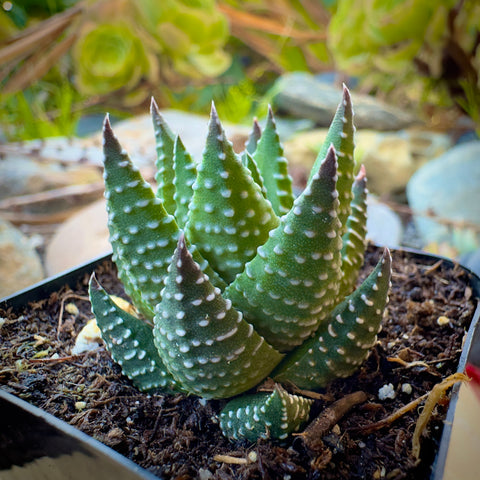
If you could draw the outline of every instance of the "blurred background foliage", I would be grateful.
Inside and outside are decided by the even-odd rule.
[[[222,118],[238,123],[249,118],[263,105],[275,80],[285,71],[305,71],[317,73],[334,70],[357,78],[362,91],[388,97],[389,101],[416,110],[419,115],[431,115],[438,108],[454,106],[468,115],[480,127],[480,5],[478,0],[140,0],[24,0],[0,2],[0,127],[8,141],[75,133],[77,122],[82,116],[107,110],[120,116],[146,111],[150,96],[154,95],[160,105],[205,113],[213,97]]]

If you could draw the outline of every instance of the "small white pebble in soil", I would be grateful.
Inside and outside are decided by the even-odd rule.
[[[75,409],[79,411],[80,411],[86,408],[86,402],[84,401],[79,401],[75,402]]]
[[[71,355],[77,355],[83,352],[93,350],[99,347],[102,342],[100,329],[98,327],[95,319],[92,319],[85,325],[79,333],[76,339],[75,344],[71,351]]]
[[[374,471],[373,478],[376,480],[382,478],[384,478],[386,474],[386,470],[384,466],[380,467],[379,466],[375,472]]]
[[[380,400],[393,399],[394,399],[396,395],[395,392],[393,385],[390,383],[385,385],[378,390],[378,396]]]
[[[212,472],[206,469],[200,468],[198,472],[198,476],[199,480],[209,480],[214,477],[213,476]]]
[[[444,316],[439,316],[437,320],[437,324],[440,326],[444,326],[449,324],[450,323],[450,319],[448,317]]]
[[[126,422],[128,425],[132,425],[133,423],[133,419],[132,421],[131,417],[127,417],[126,420]]]
[[[409,396],[412,392],[412,388],[411,384],[407,383],[403,383],[401,387],[402,392],[408,394]]]
[[[79,314],[79,310],[77,306],[73,303],[69,303],[65,305],[65,310],[69,313],[75,316],[76,316]]]
[[[357,445],[358,445],[358,447],[362,449],[366,447],[366,445],[363,441],[359,441]]]
[[[253,463],[257,461],[257,453],[254,451],[250,451],[248,454],[248,460]]]
[[[207,402],[207,400],[203,398],[199,398],[199,400],[198,401],[201,406],[206,406]]]

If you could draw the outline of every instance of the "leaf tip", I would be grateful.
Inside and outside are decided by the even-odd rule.
[[[336,171],[337,165],[337,157],[335,148],[333,144],[334,143],[331,143],[328,149],[323,163],[327,165],[329,169],[330,168],[334,168]]]
[[[95,272],[93,272],[90,277],[89,282],[89,288],[92,290],[98,291],[102,288],[101,287],[96,277]]]
[[[151,97],[150,108],[150,112],[152,116],[156,116],[159,115],[159,109],[158,105],[155,100],[153,96]]]
[[[180,252],[181,251],[187,248],[186,247],[185,235],[183,231],[180,231],[180,232],[177,244],[177,248]]]
[[[362,163],[359,171],[355,179],[358,182],[360,182],[366,179],[366,169],[364,165]]]
[[[212,100],[211,104],[211,108],[210,117],[218,120],[218,116],[214,101]]]
[[[391,266],[392,258],[390,251],[391,250],[387,247],[385,247],[383,251],[382,258],[382,263],[387,264],[387,267]]]
[[[106,133],[113,135],[113,132],[111,126],[109,113],[106,113],[105,116],[103,123],[103,127],[104,137]]]
[[[261,135],[261,127],[257,118],[256,116],[253,120],[253,133],[259,138]]]
[[[103,143],[104,151],[107,149],[112,149],[117,150],[121,149],[118,141],[113,131],[110,121],[109,114],[107,113],[104,120],[103,125]]]
[[[211,108],[208,131],[209,129],[209,135],[211,133],[218,137],[223,132],[223,128],[220,121],[214,102],[212,100],[211,107]]]

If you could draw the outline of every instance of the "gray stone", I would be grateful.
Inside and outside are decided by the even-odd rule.
[[[106,203],[105,199],[101,199],[88,206],[73,215],[58,228],[47,246],[45,256],[45,268],[48,275],[55,275],[92,259],[106,254],[111,251],[107,221]]]
[[[8,222],[0,219],[0,299],[17,291],[27,287],[41,280],[44,276],[40,259],[38,255],[27,238],[17,229]]]
[[[342,96],[342,92],[339,88],[317,80],[313,75],[301,72],[296,72],[283,75],[272,89],[276,93],[274,97],[274,103],[276,107],[300,118],[312,119],[318,126],[328,127],[331,121]],[[377,130],[398,130],[420,122],[417,118],[400,109],[388,105],[370,96],[355,93],[353,98],[355,115],[355,123],[358,128],[369,128]]]
[[[401,244],[403,233],[403,228],[402,223],[398,215],[386,205],[377,200],[374,196],[369,195],[367,201],[367,239],[375,244],[391,248],[398,248]]]
[[[415,224],[425,243],[445,243],[453,246],[461,253],[472,251],[480,245],[480,141],[457,145],[439,157],[427,163],[414,174],[407,185],[407,197],[410,206],[415,213]]]
[[[4,157],[0,162],[0,200],[15,196],[31,194],[72,185],[87,184],[103,181],[99,169],[90,165],[69,165],[65,166],[62,162],[44,158],[36,158],[25,155],[12,153]]]
[[[355,160],[358,165],[364,164],[367,170],[368,186],[369,190],[378,195],[390,197],[404,192],[407,182],[415,171],[426,162],[445,152],[451,145],[451,141],[448,135],[411,128],[395,132],[379,132],[371,130],[358,130],[355,135]],[[309,171],[327,134],[328,129],[316,129],[306,132],[300,133],[284,143],[285,154],[289,161],[292,168],[304,167],[305,171]]]
[[[0,145],[1,164],[8,158],[40,162],[42,164],[59,164],[63,166],[72,164],[102,166],[103,162],[102,139],[102,122],[99,118],[97,132],[86,138],[73,138],[59,137]],[[150,114],[145,114],[114,123],[113,129],[119,140],[137,166],[142,167],[151,167],[154,163],[156,155],[154,133]],[[163,110],[162,114],[169,125],[174,134],[179,134],[190,153],[197,159],[201,158],[206,141],[208,122],[208,115],[204,116],[176,110]],[[232,140],[237,151],[241,150],[250,130],[249,126],[236,126],[222,121],[228,137]],[[306,128],[305,122],[300,122],[296,128]]]
[[[101,142],[99,138],[94,141],[90,139],[85,139],[61,137],[52,137],[54,138],[39,139],[17,143],[13,142],[4,145],[0,145],[0,153],[3,159],[8,158],[23,158],[32,159],[44,163],[56,163],[64,166],[71,164],[87,164],[101,166],[103,155]],[[101,129],[101,122],[98,127]]]
[[[459,258],[459,262],[464,266],[468,268],[474,272],[480,278],[480,248],[478,249],[464,254]]]

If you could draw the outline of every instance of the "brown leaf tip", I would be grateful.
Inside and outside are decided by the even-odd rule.
[[[103,145],[104,151],[107,149],[119,150],[120,152],[121,148],[120,145],[113,131],[110,121],[108,112],[104,118],[103,127]]]
[[[366,179],[366,169],[364,165],[362,163],[359,171],[355,179],[356,182],[360,182]]]

